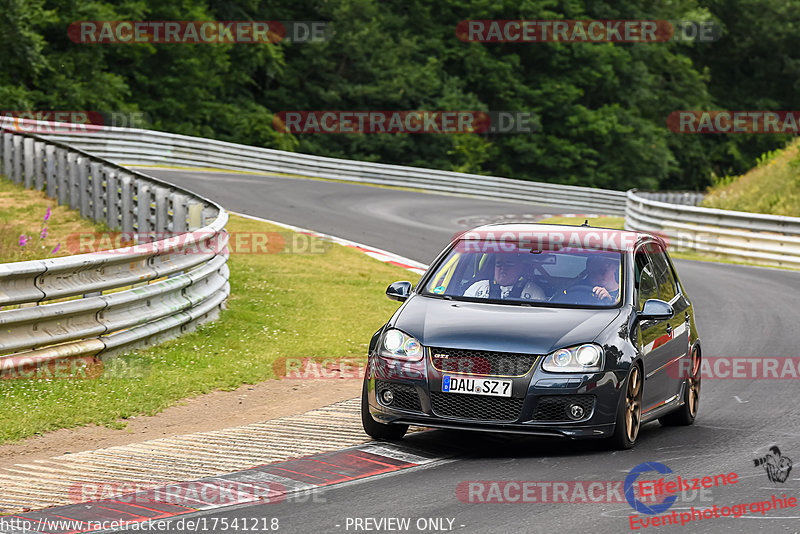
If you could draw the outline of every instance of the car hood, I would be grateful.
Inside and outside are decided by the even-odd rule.
[[[592,341],[621,313],[621,309],[581,309],[553,308],[454,301],[413,295],[394,318],[392,326],[414,336],[425,346],[538,354],[546,354],[560,348]]]

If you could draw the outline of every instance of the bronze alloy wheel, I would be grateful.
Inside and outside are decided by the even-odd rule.
[[[635,442],[638,435],[640,425],[642,406],[641,408],[642,386],[641,374],[638,366],[634,366],[629,377],[626,395],[626,402],[625,421],[627,438],[631,442]]]
[[[699,404],[701,381],[700,371],[701,363],[700,352],[696,350],[692,354],[692,373],[688,380],[688,402],[689,414],[693,419],[696,415]]]

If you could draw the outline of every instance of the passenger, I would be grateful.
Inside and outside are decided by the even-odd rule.
[[[520,299],[541,301],[546,299],[544,291],[540,287],[529,280],[525,271],[531,265],[526,261],[526,254],[498,253],[495,257],[494,276],[492,280],[481,280],[471,285],[465,292],[463,296],[470,297],[501,299]]]

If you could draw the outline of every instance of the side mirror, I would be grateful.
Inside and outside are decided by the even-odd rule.
[[[389,299],[401,302],[406,301],[410,294],[411,294],[412,286],[411,282],[405,281],[398,281],[389,285],[386,291],[386,295]]]
[[[648,299],[645,303],[642,310],[639,314],[639,318],[642,320],[666,320],[672,318],[674,315],[674,308],[668,303],[659,299]]]

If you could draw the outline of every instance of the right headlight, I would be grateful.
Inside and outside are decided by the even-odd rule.
[[[603,366],[603,349],[599,345],[587,343],[557,350],[547,355],[542,363],[542,367],[545,371],[554,372],[597,372],[602,370]]]
[[[379,354],[385,357],[409,361],[420,361],[423,357],[423,347],[417,339],[397,329],[389,329],[383,335],[379,347]]]

